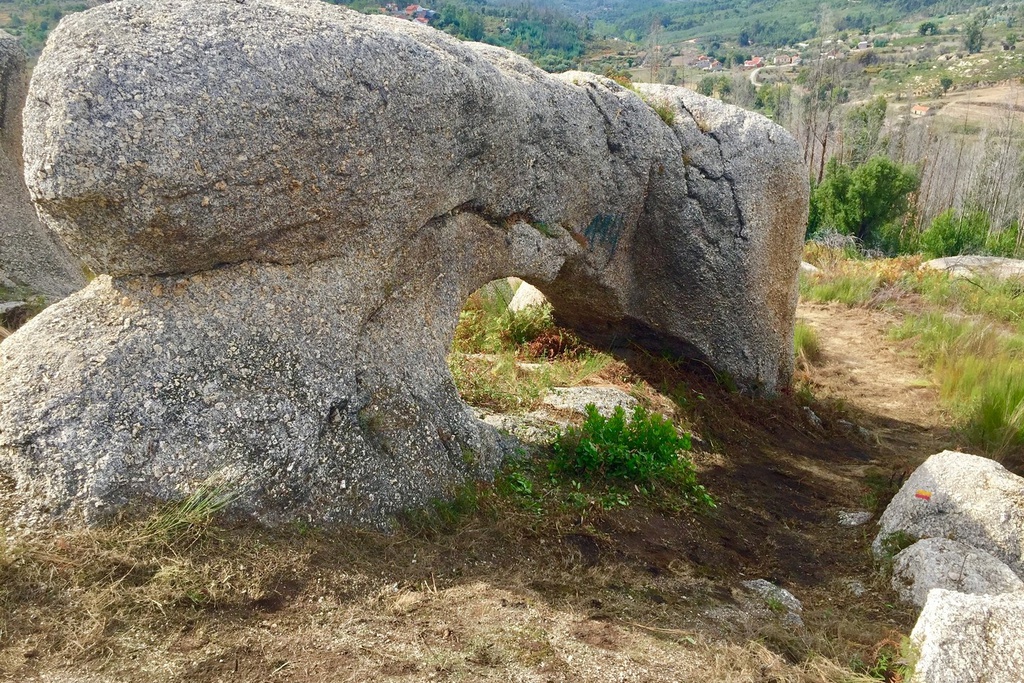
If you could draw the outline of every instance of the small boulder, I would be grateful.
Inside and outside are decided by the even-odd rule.
[[[802,603],[791,592],[764,579],[757,579],[742,582],[743,587],[763,598],[770,607],[785,612],[783,622],[791,626],[800,627],[804,625],[801,617],[802,609]]]
[[[932,589],[939,588],[963,593],[993,595],[1024,590],[1024,582],[1007,566],[989,553],[960,542],[942,538],[927,538],[916,543],[897,554],[894,559],[892,585],[904,601],[924,606]]]
[[[540,290],[524,281],[518,288],[508,306],[509,311],[517,312],[525,309],[529,307],[540,306],[548,303],[547,299]]]
[[[554,388],[543,400],[544,405],[556,409],[569,411],[585,415],[587,404],[594,404],[601,415],[609,417],[613,414],[616,407],[621,407],[628,413],[634,409],[639,403],[636,399],[620,389],[613,387],[575,387],[571,388]]]
[[[801,274],[808,275],[815,275],[821,272],[819,268],[807,262],[802,261],[800,264],[799,271]]]
[[[1018,575],[1024,574],[1024,479],[1010,472],[994,461],[974,455],[952,451],[944,451],[930,457],[911,475],[883,513],[879,523],[880,530],[872,545],[875,555],[881,558],[886,552],[890,537],[901,535],[914,539],[931,538],[947,538],[957,540],[988,552],[1006,564]]]
[[[929,593],[927,602],[909,638],[918,655],[912,682],[921,683],[1019,683],[1024,667],[1024,594],[971,595],[936,588]]]
[[[866,511],[852,511],[842,510],[838,512],[838,522],[840,526],[850,527],[864,525],[873,518],[873,513]]]

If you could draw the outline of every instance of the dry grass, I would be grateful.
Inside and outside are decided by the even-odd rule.
[[[905,631],[913,618],[874,577],[867,534],[834,526],[834,509],[856,505],[864,455],[843,429],[822,437],[807,432],[803,409],[789,396],[770,404],[724,390],[716,381],[663,358],[639,357],[629,365],[587,352],[546,358],[547,370],[523,370],[518,348],[489,356],[461,355],[481,375],[507,355],[518,383],[540,372],[563,374],[546,380],[567,384],[596,378],[617,385],[701,435],[704,450],[693,453],[700,479],[720,504],[713,512],[697,513],[668,487],[643,490],[553,477],[544,457],[510,467],[492,484],[468,484],[450,501],[399,519],[389,535],[356,529],[318,529],[303,525],[271,530],[217,518],[230,509],[230,497],[213,485],[145,520],[126,520],[110,528],[9,537],[0,548],[0,680],[179,681],[620,681],[864,681],[892,627]],[[804,603],[805,631],[784,627],[764,602],[738,588],[741,579],[767,576],[793,590]],[[871,586],[868,595],[854,599],[842,585],[851,576]],[[831,421],[829,408],[814,404],[815,412]],[[491,341],[502,331],[484,326]],[[510,387],[507,394],[522,397],[522,387]]]
[[[187,543],[155,541],[146,522],[68,534],[52,534],[10,542],[0,552],[0,673],[0,680],[23,680],[41,673],[71,670],[88,680],[291,681],[350,680],[539,681],[861,681],[848,664],[869,655],[875,626],[850,621],[851,641],[833,641],[828,634],[794,634],[771,621],[777,617],[742,595],[726,593],[697,568],[678,561],[656,574],[643,564],[613,558],[597,562],[577,539],[591,533],[601,547],[616,540],[599,532],[600,518],[589,515],[581,527],[574,512],[541,517],[509,498],[487,494],[475,510],[446,528],[402,525],[391,536],[348,529],[339,533],[293,529],[275,533],[246,526],[224,529],[208,526],[187,536]]]

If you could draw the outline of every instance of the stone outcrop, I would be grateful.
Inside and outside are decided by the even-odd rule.
[[[548,75],[509,51],[461,42],[426,26],[360,14],[313,0],[124,0],[65,18],[54,32],[35,70],[25,113],[26,179],[40,214],[82,261],[104,277],[44,312],[0,346],[0,468],[14,476],[27,521],[55,515],[92,520],[135,500],[173,498],[214,474],[239,493],[235,508],[265,521],[293,519],[379,523],[396,510],[444,495],[465,478],[492,475],[504,454],[496,430],[475,418],[459,398],[445,361],[462,304],[475,289],[499,277],[518,276],[541,287],[560,321],[599,345],[629,344],[697,358],[753,391],[771,393],[789,379],[796,280],[808,192],[798,147],[785,131],[761,117],[678,88],[648,86],[642,92],[676,112],[670,125],[634,92],[589,73]]]
[[[952,256],[929,260],[921,265],[922,269],[938,270],[947,272],[954,277],[971,277],[986,276],[1001,280],[1024,277],[1024,260],[1013,259],[1002,257],[971,255]]]
[[[942,538],[928,538],[917,542],[897,554],[893,559],[892,584],[902,600],[924,607],[930,591],[936,587],[969,594],[999,594],[1024,590],[1024,582],[1008,567],[989,553],[960,542]]]
[[[22,172],[21,111],[25,98],[27,79],[25,57],[16,39],[0,29],[0,298],[40,295],[50,299],[61,298],[84,286],[85,280],[81,269],[63,247],[57,244],[39,221],[25,185]]]
[[[896,535],[914,539],[933,538],[952,539],[990,553],[1004,563],[1019,576],[1024,575],[1024,479],[1008,471],[1000,464],[988,459],[960,452],[944,451],[928,458],[907,480],[881,516],[879,532],[872,546],[877,556],[885,553],[888,539]]]
[[[916,651],[917,659],[912,679],[913,683],[1019,683],[1024,668],[1024,594],[1016,593],[997,595],[969,595],[936,588],[930,592],[924,608],[910,636],[911,644]]]

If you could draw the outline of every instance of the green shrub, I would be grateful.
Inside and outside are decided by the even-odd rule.
[[[968,209],[959,213],[954,209],[950,209],[935,217],[929,227],[921,236],[920,242],[923,253],[930,258],[935,258],[980,253],[984,248],[989,235],[990,225],[988,215],[981,209]]]
[[[607,418],[601,415],[593,404],[587,404],[586,409],[587,416],[581,428],[571,427],[561,434],[554,445],[553,471],[567,473],[587,478],[602,478],[623,480],[637,484],[647,484],[657,480],[666,481],[676,486],[691,502],[714,507],[713,500],[702,485],[698,484],[692,462],[681,453],[690,449],[690,436],[678,434],[673,424],[661,415],[650,413],[639,405],[628,420],[621,406],[615,408],[613,415]]]
[[[499,335],[505,344],[516,346],[527,344],[533,341],[544,333],[554,329],[553,308],[548,304],[529,306],[517,311],[507,309],[498,319],[497,325],[500,330]]]

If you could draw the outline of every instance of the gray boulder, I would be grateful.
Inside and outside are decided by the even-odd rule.
[[[535,278],[561,319],[592,340],[613,344],[633,343],[699,357],[747,386],[770,391],[788,381],[793,363],[789,346],[808,189],[798,146],[784,130],[761,117],[678,88],[651,86],[645,95],[680,112],[671,127],[634,93],[606,79],[578,72],[550,76],[508,50],[460,42],[435,29],[384,17],[370,17],[311,0],[162,0],[128,0],[73,15],[58,25],[33,74],[33,95],[25,108],[26,177],[41,215],[94,271],[115,276],[195,272],[237,262],[305,263],[347,255],[357,248],[387,260],[379,277],[387,281],[412,234],[455,215],[474,215],[502,233],[519,224],[541,235],[535,254],[559,261]],[[463,258],[482,257],[469,243]],[[528,273],[493,272],[494,277]]]
[[[908,479],[881,516],[879,532],[872,545],[876,556],[884,555],[890,537],[901,536],[907,539],[944,538],[955,540],[988,552],[1003,562],[1019,576],[1024,574],[1024,479],[1008,471],[1000,464],[988,459],[960,452],[944,451],[928,458]]]
[[[31,202],[22,174],[21,111],[26,95],[27,75],[25,57],[16,38],[0,29],[0,299],[38,295],[53,299],[61,298],[84,286],[85,280],[81,269],[63,246],[58,244],[40,223]]]
[[[554,409],[567,411],[585,416],[587,404],[594,404],[599,414],[609,417],[613,414],[616,408],[621,407],[629,415],[638,404],[637,399],[617,387],[599,387],[586,386],[582,387],[561,387],[555,388],[541,400],[543,405]]]
[[[971,595],[934,588],[930,594],[910,637],[917,659],[912,680],[916,683],[1019,683],[1024,669],[1024,594],[1019,593],[998,595]]]
[[[900,552],[894,557],[892,573],[892,584],[902,600],[923,606],[931,589],[939,588],[972,594],[998,594],[1024,590],[1024,582],[1002,562],[988,553],[963,543],[943,538],[929,538],[921,540]]]
[[[0,346],[0,468],[14,475],[29,520],[52,515],[93,519],[137,499],[176,497],[214,473],[242,493],[236,508],[268,521],[303,518],[381,523],[394,511],[443,495],[468,477],[490,477],[504,454],[496,430],[475,418],[458,396],[445,361],[462,304],[473,291],[498,277],[517,276],[542,286],[559,319],[596,344],[629,344],[700,359],[751,390],[770,393],[789,380],[796,280],[808,192],[798,146],[786,132],[761,117],[673,87],[646,91],[678,112],[669,126],[635,93],[590,73],[548,75],[509,51],[456,40],[426,26],[358,13],[312,0],[124,0],[67,17],[54,31],[34,73],[25,119],[26,178],[41,216],[92,269],[111,274],[47,311]]]
[[[802,603],[791,592],[764,579],[742,581],[742,586],[760,596],[772,608],[785,612],[782,622],[794,627],[803,628],[804,624],[802,617]]]

